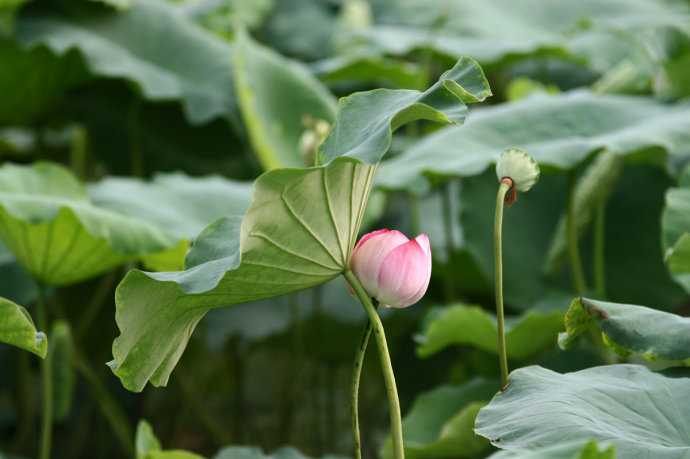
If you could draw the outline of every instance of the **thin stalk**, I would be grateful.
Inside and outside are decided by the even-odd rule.
[[[449,266],[452,256],[454,248],[453,229],[453,198],[452,194],[454,188],[451,181],[448,180],[441,191],[442,197],[442,205],[443,223],[446,251],[447,262]],[[445,298],[447,302],[451,302],[454,296],[455,274],[450,267],[446,266],[444,285]]]
[[[41,362],[42,413],[41,432],[41,438],[39,454],[39,459],[49,459],[51,450],[52,434],[53,406],[53,393],[51,367],[51,352],[49,351],[46,356]],[[40,330],[47,332],[49,327],[46,308],[45,291],[43,283],[38,283],[37,321]]]
[[[309,391],[310,397],[312,416],[312,435],[317,455],[322,455],[325,449],[322,429],[323,425],[321,406],[321,387],[320,362],[315,361],[312,368],[311,381],[310,383],[313,390]],[[322,319],[323,315],[322,306],[322,286],[318,286],[313,289],[312,294],[312,311],[315,322],[315,327],[317,331],[317,342],[321,342]]]
[[[105,417],[114,435],[118,440],[122,450],[128,457],[132,457],[134,453],[131,440],[134,437],[126,414],[114,399],[96,373],[89,365],[81,354],[77,353],[74,359],[74,367],[84,379],[88,385],[91,393],[91,398],[95,400],[104,417]]]
[[[410,229],[412,234],[419,234],[421,226],[420,208],[419,197],[411,192],[407,192],[407,196],[409,208],[410,222]]]
[[[359,423],[359,412],[358,407],[360,382],[363,365],[367,347],[373,328],[371,321],[368,321],[361,338],[355,357],[353,368],[353,373],[351,389],[351,415],[353,439],[354,445],[355,459],[362,459],[360,430]]]
[[[508,179],[501,180],[497,194],[494,227],[494,257],[495,279],[495,288],[497,323],[498,331],[498,346],[499,362],[501,374],[501,388],[504,389],[508,386],[508,366],[505,333],[504,304],[503,297],[502,244],[502,232],[503,210],[506,195],[513,185],[512,180]]]
[[[351,271],[347,270],[343,274],[346,279],[355,292],[367,313],[375,335],[384,379],[389,406],[389,411],[391,427],[391,434],[393,446],[393,457],[396,459],[404,459],[404,449],[402,427],[401,413],[394,373],[386,340],[384,328],[380,318],[370,298],[364,289],[359,280]]]
[[[586,290],[586,284],[585,277],[579,250],[578,239],[576,227],[575,204],[575,186],[576,182],[574,174],[571,174],[568,196],[567,213],[567,233],[569,258],[573,280],[573,284],[576,291],[577,295],[583,295]]]
[[[594,274],[595,290],[598,298],[602,300],[606,298],[605,278],[605,226],[606,202],[602,199],[597,206],[595,217],[594,254],[593,258],[594,262]]]
[[[87,147],[88,143],[87,136],[87,132],[85,128],[81,126],[78,126],[72,129],[72,141],[70,151],[70,164],[72,171],[76,174],[79,179],[84,180],[86,176]]]
[[[32,389],[34,385],[32,374],[30,370],[30,354],[26,352],[17,353],[18,357],[18,377],[19,383],[17,386],[17,409],[21,414],[18,420],[17,432],[14,441],[14,446],[17,451],[21,451],[31,438],[34,432],[34,419],[36,404],[36,398]]]

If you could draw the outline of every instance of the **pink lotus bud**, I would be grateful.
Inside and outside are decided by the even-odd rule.
[[[427,290],[431,273],[431,252],[429,240],[425,233],[410,241],[405,235],[398,231],[385,229],[380,229],[366,234],[359,240],[354,249],[351,261],[351,268],[363,285],[368,294],[378,300],[380,304],[391,307],[401,308],[409,306],[420,300]]]

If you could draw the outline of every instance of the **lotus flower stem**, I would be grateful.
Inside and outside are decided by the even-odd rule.
[[[384,378],[389,406],[389,410],[393,448],[393,457],[396,459],[404,459],[404,452],[401,413],[396,384],[385,335],[383,325],[374,305],[361,283],[351,270],[344,271],[344,276],[354,291],[367,313],[373,332],[375,336]]]
[[[594,238],[594,275],[595,291],[599,299],[605,299],[606,292],[605,285],[605,229],[606,207],[606,202],[602,199],[597,206],[595,217]]]
[[[50,349],[45,358],[41,362],[42,413],[41,432],[41,437],[39,459],[50,459],[52,437],[53,403],[53,393],[51,367],[51,353]],[[47,332],[48,328],[45,294],[45,288],[41,282],[38,283],[37,319],[39,329]]]
[[[508,386],[508,367],[505,334],[504,306],[503,297],[502,244],[502,229],[503,211],[505,199],[508,192],[513,187],[513,183],[511,179],[507,178],[501,180],[498,190],[496,204],[494,228],[494,251],[495,285],[496,308],[498,332],[498,350],[501,375],[501,388],[504,389]]]
[[[576,182],[574,174],[571,174],[568,196],[567,213],[567,234],[569,257],[574,285],[577,295],[584,295],[587,288],[579,250],[578,239],[576,227],[575,204],[575,186]]]
[[[372,322],[368,321],[361,338],[355,357],[353,368],[353,373],[351,389],[351,414],[353,439],[354,445],[355,459],[362,459],[360,430],[359,425],[358,399],[361,373],[368,344],[373,329]]]

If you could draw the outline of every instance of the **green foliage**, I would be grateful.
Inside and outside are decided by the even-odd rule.
[[[450,346],[459,345],[470,346],[493,353],[497,353],[497,329],[495,316],[476,306],[454,305],[433,312],[426,322],[424,330],[418,338],[417,354],[422,358],[427,358]],[[507,318],[506,335],[508,358],[526,359],[555,345],[558,333],[562,328],[563,313],[559,310],[543,311],[531,310],[516,318]]]
[[[690,364],[690,319],[641,306],[611,303],[583,298],[578,298],[573,300],[566,315],[566,332],[559,336],[559,344],[565,349],[580,335],[593,327],[599,328],[603,333],[605,342],[612,346],[615,351],[625,354],[635,353],[651,361],[659,360],[667,364],[686,365]]]
[[[283,58],[274,52],[256,43],[244,33],[239,33],[234,55],[235,71],[234,75],[241,109],[255,151],[265,169],[272,169],[278,167],[300,167],[313,165],[305,162],[299,149],[300,138],[306,127],[303,120],[308,117],[332,122],[335,115],[335,99],[300,63]]]
[[[666,195],[666,203],[662,217],[663,244],[667,265],[675,280],[684,287],[686,291],[690,292],[690,187],[686,185],[679,188],[669,189]]]
[[[596,441],[584,442],[580,441],[565,442],[550,446],[536,448],[514,452],[510,451],[500,451],[489,457],[492,459],[616,459],[615,446],[599,446]]]
[[[42,358],[46,357],[48,350],[48,342],[45,333],[36,330],[34,323],[26,309],[5,298],[0,298],[0,342],[9,344],[26,350],[33,353]]]
[[[473,431],[474,420],[478,411],[495,393],[498,382],[475,379],[467,383],[457,386],[442,386],[419,395],[403,420],[403,427],[406,457],[413,459],[456,457],[475,457],[479,454],[486,452],[489,446],[485,440],[475,435]],[[393,457],[390,439],[383,446],[382,457],[388,459]]]
[[[651,162],[659,162],[659,149],[672,156],[685,154],[684,146],[688,140],[690,121],[690,106],[686,104],[665,105],[646,98],[628,97],[594,94],[584,90],[550,96],[536,96],[485,110],[475,115],[464,126],[443,130],[414,145],[398,157],[388,162],[382,169],[377,182],[382,188],[423,190],[429,179],[441,180],[445,178],[474,176],[487,169],[505,149],[514,146],[527,148],[542,168],[571,169],[579,165],[593,152],[604,149],[615,155],[630,155],[636,153],[634,160],[646,159]]]
[[[467,113],[466,103],[481,102],[491,95],[491,90],[482,70],[474,60],[463,57],[449,70],[441,75],[438,81],[425,91],[380,89],[363,93],[356,93],[340,100],[335,124],[331,133],[322,146],[320,153],[320,163],[326,163],[342,155],[353,157],[368,163],[377,163],[390,148],[392,139],[392,133],[401,126],[410,122],[422,119],[443,123],[463,123]]]
[[[71,329],[68,322],[62,321],[56,321],[53,325],[50,334],[51,340],[48,359],[51,367],[54,407],[53,416],[56,421],[64,421],[69,414],[72,407],[75,385],[74,362],[74,347]]]
[[[156,253],[175,245],[177,241],[150,224],[96,207],[88,199],[85,189],[68,170],[55,164],[39,162],[31,166],[6,165],[0,168],[0,236],[22,265],[38,279],[50,285],[66,285],[103,273],[124,262],[145,254]]]
[[[27,47],[45,46],[58,55],[63,55],[74,49],[78,50],[88,71],[95,78],[124,78],[136,86],[144,98],[155,101],[178,100],[182,102],[187,117],[191,123],[202,124],[216,117],[229,117],[235,112],[233,91],[232,49],[225,41],[205,33],[173,6],[162,0],[135,0],[127,10],[73,15],[58,12],[24,16],[17,22],[17,33],[20,42]]]
[[[586,441],[594,439],[614,445],[619,457],[634,459],[652,456],[671,459],[685,457],[690,449],[690,443],[684,433],[690,414],[685,403],[690,387],[688,378],[663,376],[638,365],[610,365],[592,368],[572,373],[561,374],[536,366],[519,369],[511,373],[509,386],[480,411],[476,424],[476,432],[502,449],[517,451],[558,443],[563,440],[566,431],[568,440]]]

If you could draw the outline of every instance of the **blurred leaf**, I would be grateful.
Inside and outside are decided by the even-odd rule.
[[[490,456],[490,459],[616,459],[615,446],[606,446],[606,441],[600,448],[596,441],[565,441],[558,444],[518,451],[500,451]]]
[[[594,439],[614,445],[619,458],[638,459],[651,457],[668,459],[685,458],[690,450],[690,440],[686,434],[690,413],[686,401],[690,393],[690,379],[667,377],[637,365],[611,365],[586,369],[572,373],[561,374],[536,366],[519,369],[511,372],[508,388],[497,394],[488,406],[482,409],[477,417],[476,432],[487,438],[498,448],[515,451],[559,443],[565,439],[587,441]]]
[[[311,67],[319,78],[328,84],[343,83],[365,83],[382,85],[386,87],[409,89],[421,88],[425,83],[426,77],[420,65],[414,63],[376,55],[360,54],[354,54],[334,57],[317,62]]]
[[[656,167],[630,164],[625,167],[617,188],[607,204],[607,221],[605,231],[605,244],[607,299],[620,303],[640,303],[671,308],[686,300],[687,294],[673,281],[666,268],[660,248],[661,230],[659,223],[665,193],[672,181],[664,171]],[[571,292],[563,301],[564,306],[573,296],[570,277],[568,271],[561,271],[548,278],[542,273],[550,241],[566,202],[567,192],[567,177],[545,171],[537,185],[504,213],[504,292],[508,307],[524,310],[554,291]],[[460,220],[464,236],[462,248],[468,250],[487,282],[493,280],[493,240],[491,231],[486,231],[493,225],[493,213],[486,210],[495,207],[496,177],[493,170],[488,170],[480,176],[464,179],[460,197]],[[589,273],[591,265],[591,239],[584,239],[581,249],[585,271]],[[644,193],[630,192],[644,182]],[[634,268],[630,264],[630,253],[635,253]]]
[[[606,202],[609,196],[613,191],[622,172],[623,166],[623,157],[604,151],[597,156],[593,163],[589,165],[574,187],[574,201],[575,231],[577,239],[581,239],[592,221],[598,205]],[[545,272],[553,273],[563,261],[568,251],[567,236],[566,211],[562,213],[555,232],[553,236],[545,264]]]
[[[241,214],[248,206],[251,199],[252,184],[228,180],[219,176],[191,177],[181,173],[173,174],[157,174],[150,182],[132,178],[108,178],[90,185],[87,192],[96,206],[148,223],[164,232],[179,242],[170,250],[145,256],[144,261],[149,267],[160,271],[182,269],[189,244],[207,225],[223,216]]]
[[[161,450],[161,445],[150,424],[144,420],[140,420],[137,426],[135,441],[136,459],[145,459],[150,452],[159,451]]]
[[[39,118],[46,112],[57,106],[64,96],[66,91],[82,82],[88,77],[76,52],[68,52],[62,57],[55,56],[48,50],[44,48],[36,48],[29,50],[22,49],[18,44],[0,38],[0,60],[3,64],[3,70],[0,74],[0,90],[3,95],[3,101],[0,105],[0,124],[12,124],[29,123]]]
[[[74,356],[74,351],[71,328],[67,322],[62,320],[58,320],[53,324],[50,335],[51,339],[51,343],[49,351],[49,359],[53,381],[53,400],[54,406],[53,419],[56,421],[64,421],[69,414],[72,407],[75,384],[75,378],[73,362]]]
[[[85,189],[67,169],[52,163],[39,162],[29,166],[22,166],[7,164],[0,168],[0,236],[22,265],[36,277],[50,285],[67,285],[106,272],[124,261],[131,260],[148,253],[154,253],[175,245],[177,241],[155,227],[147,223],[96,207],[89,202]]]
[[[524,147],[544,167],[568,170],[578,165],[596,150],[605,149],[615,155],[628,155],[639,152],[648,155],[650,161],[657,161],[660,150],[668,154],[687,157],[690,143],[690,104],[665,105],[648,98],[601,95],[583,91],[577,91],[551,96],[535,96],[516,102],[475,111],[464,126],[444,129],[419,142],[403,153],[384,164],[376,182],[384,188],[420,190],[427,187],[429,178],[441,180],[451,177],[465,177],[478,174],[490,167],[501,152],[510,147]]]
[[[37,297],[37,286],[32,278],[18,263],[16,259],[0,240],[0,297],[5,297],[18,303],[27,304],[33,303]]]
[[[41,358],[45,358],[48,350],[48,340],[43,332],[37,331],[31,318],[25,308],[4,298],[0,298],[0,342],[6,343],[26,350],[33,353]]]
[[[599,328],[604,336],[604,342],[625,356],[631,353],[635,353],[651,361],[661,360],[664,364],[690,365],[690,319],[641,306],[605,302],[582,298],[576,298],[572,302],[566,316],[566,332],[559,336],[559,345],[565,349],[580,335],[593,327]]]
[[[506,99],[509,101],[516,101],[537,94],[558,94],[560,91],[558,87],[554,85],[549,85],[524,77],[513,79],[506,89]]]
[[[291,447],[283,447],[270,454],[264,453],[260,448],[241,446],[230,446],[222,449],[215,455],[213,459],[306,459],[310,458],[296,449]],[[342,456],[330,455],[323,455],[320,459],[345,459]]]
[[[234,55],[236,88],[242,111],[254,148],[264,168],[268,170],[278,167],[301,167],[307,165],[299,150],[299,139],[306,128],[303,121],[307,117],[333,122],[335,114],[335,98],[299,62],[286,59],[253,41],[246,33],[239,33]]]
[[[473,433],[473,426],[475,417],[480,408],[494,395],[498,387],[498,382],[475,379],[467,383],[457,386],[441,386],[418,396],[403,420],[403,432],[405,440],[405,454],[409,459],[436,458],[474,458],[487,450],[489,446],[487,442]],[[393,458],[391,439],[387,437],[380,455],[385,459]]]
[[[97,77],[126,79],[136,85],[144,98],[157,101],[182,100],[188,120],[195,124],[201,124],[218,117],[229,117],[234,111],[232,68],[232,49],[226,42],[201,29],[169,3],[161,0],[136,0],[128,10],[119,12],[111,11],[88,15],[70,16],[56,13],[24,15],[17,21],[17,32],[20,42],[29,47],[46,46],[55,53],[61,55],[76,48],[81,54],[90,73]]]
[[[684,287],[686,291],[690,293],[690,185],[681,179],[681,187],[669,189],[666,195],[666,200],[662,218],[662,237],[666,263],[675,280]]]
[[[450,346],[457,345],[471,346],[493,353],[497,353],[497,328],[495,316],[477,306],[461,305],[446,307],[432,313],[418,341],[417,354],[422,358],[427,358]],[[521,316],[506,319],[506,335],[508,358],[526,359],[555,345],[558,334],[563,328],[563,314],[560,310],[544,311],[530,310]]]
[[[453,68],[442,74],[438,81],[425,91],[380,89],[354,94],[339,101],[336,122],[329,136],[322,145],[319,153],[321,163],[326,163],[339,156],[353,157],[369,163],[375,163],[381,160],[384,153],[390,148],[393,132],[402,125],[412,121],[423,119],[447,124],[464,122],[467,112],[466,103],[480,102],[492,95],[489,85],[479,65],[473,59],[462,57]]]

